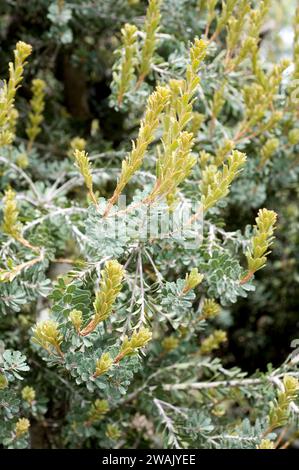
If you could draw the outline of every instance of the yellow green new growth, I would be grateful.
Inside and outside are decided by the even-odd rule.
[[[3,390],[7,388],[8,386],[8,380],[4,374],[0,373],[0,390]]]
[[[299,78],[299,5],[296,10],[296,12],[294,20],[294,42],[293,55],[294,69],[293,76],[294,80],[298,80]],[[295,105],[296,107],[296,102]]]
[[[15,438],[18,439],[28,432],[28,431],[30,427],[30,423],[28,419],[26,418],[19,418],[15,426]]]
[[[269,0],[261,1],[257,9],[250,9],[250,3],[246,0],[242,0],[237,7],[236,15],[229,18],[227,22],[227,44],[226,67],[226,71],[232,71],[248,57],[251,56],[253,68],[256,69],[260,31],[269,9]],[[239,49],[232,61],[231,58],[235,49],[237,48],[239,40],[241,39],[242,33],[245,33]],[[245,32],[245,25],[248,23],[247,31]],[[249,21],[246,20],[249,12]]]
[[[70,142],[70,147],[68,151],[68,155],[71,157],[73,157],[75,150],[83,151],[86,149],[86,145],[87,143],[85,139],[78,136],[73,137]]]
[[[74,152],[74,156],[76,165],[75,166],[77,167],[84,179],[84,181],[89,193],[89,195],[93,203],[97,206],[98,202],[93,190],[93,184],[91,170],[91,164],[88,158],[88,154],[83,150],[79,150],[77,148]]]
[[[95,378],[100,376],[107,372],[111,368],[113,364],[113,360],[110,355],[109,353],[103,353],[96,363],[96,369],[94,375],[93,375]]]
[[[210,335],[204,339],[200,347],[200,353],[204,355],[209,354],[214,350],[219,348],[221,344],[227,341],[227,334],[225,331],[221,330],[216,330]]]
[[[217,21],[216,29],[213,35],[213,38],[215,38],[227,24],[233,13],[233,11],[238,1],[239,0],[227,0],[224,2],[223,0],[222,5],[222,10],[220,15]]]
[[[97,399],[91,406],[91,407],[88,414],[88,420],[85,425],[90,425],[95,422],[101,420],[108,413],[109,409],[109,405],[107,400],[101,399]]]
[[[158,198],[161,198],[173,194],[182,181],[188,176],[192,168],[196,162],[196,157],[190,154],[194,143],[193,134],[184,131],[179,134],[177,141],[177,147],[175,151],[165,156],[163,172],[161,172],[161,177],[158,179],[154,188],[150,194],[146,199],[146,203],[151,203]]]
[[[266,16],[268,14],[270,7],[270,0],[263,0],[259,2],[258,8],[251,10],[250,15],[249,35],[254,38],[258,38],[262,26]]]
[[[77,332],[79,332],[81,328],[83,321],[83,315],[81,311],[75,309],[70,312],[69,317],[70,320],[74,326]]]
[[[11,143],[14,137],[12,130],[14,129],[17,116],[14,106],[15,96],[18,88],[23,78],[24,67],[26,62],[27,57],[31,54],[32,48],[29,44],[19,41],[16,45],[14,52],[14,63],[10,62],[9,65],[9,78],[8,82],[4,81],[0,91],[0,145],[7,145]]]
[[[216,150],[215,157],[213,162],[217,167],[221,166],[224,162],[226,158],[234,149],[235,145],[234,141],[227,139],[222,140]]]
[[[272,441],[268,439],[262,439],[260,443],[257,447],[257,449],[275,449],[275,443]]]
[[[221,309],[220,306],[215,300],[211,299],[205,299],[202,308],[201,312],[200,319],[208,319],[213,318],[219,315]]]
[[[141,60],[139,68],[139,74],[138,85],[140,85],[144,79],[149,73],[151,69],[151,66],[156,46],[156,35],[158,30],[161,17],[160,10],[161,0],[149,0],[149,4],[147,10],[145,24],[145,37],[143,46],[141,52]]]
[[[33,387],[27,386],[25,386],[22,390],[21,395],[22,393],[22,399],[26,401],[31,404],[35,399],[36,397],[36,393]]]
[[[279,145],[279,140],[276,138],[271,138],[266,141],[261,150],[261,154],[260,167],[263,167],[276,151],[278,149]]]
[[[299,128],[293,128],[295,129],[291,129],[288,134],[288,140],[291,145],[297,145],[299,142]]]
[[[244,28],[246,20],[247,15],[250,10],[250,5],[248,0],[242,0],[237,7],[236,13],[235,15],[231,15],[227,22],[227,36],[226,40],[227,48],[227,52],[226,61],[228,61],[233,51],[237,46]]]
[[[17,265],[15,265],[11,259],[7,262],[7,269],[0,268],[0,282],[11,282],[24,270],[33,266],[38,263],[43,262],[45,253],[43,249],[36,247],[31,246],[27,240],[23,239],[22,244],[31,249],[40,250],[40,252],[38,256],[30,260]]]
[[[111,208],[116,201],[126,185],[132,177],[140,168],[149,144],[153,141],[155,133],[159,123],[159,118],[165,108],[166,110],[163,125],[164,129],[162,141],[163,151],[159,156],[157,164],[157,180],[152,192],[144,202],[151,203],[157,197],[170,196],[174,193],[177,186],[186,178],[196,161],[195,157],[190,154],[193,144],[193,134],[183,131],[192,118],[192,106],[195,92],[199,83],[198,70],[206,52],[206,43],[202,40],[196,39],[190,51],[190,62],[187,67],[186,80],[177,81],[171,80],[170,88],[158,86],[155,92],[148,99],[144,120],[142,120],[138,136],[131,152],[122,163],[122,171],[116,188],[108,203],[104,216],[107,216]]]
[[[19,213],[16,202],[16,193],[10,188],[5,192],[4,203],[3,218],[2,229],[4,233],[12,237],[17,240],[21,237],[21,232],[22,226],[18,219]]]
[[[225,103],[225,97],[224,97],[226,85],[226,81],[224,81],[221,85],[215,92],[213,97],[211,113],[214,120],[217,119],[217,118],[221,111]]]
[[[17,207],[16,198],[16,194],[10,187],[5,193],[4,199],[3,218],[2,229],[4,233],[10,236],[24,246],[36,252],[40,251],[39,247],[32,246],[22,235],[22,224],[18,221],[19,216],[19,212]]]
[[[154,139],[156,130],[159,123],[159,116],[163,111],[169,99],[170,95],[169,90],[165,87],[158,86],[156,90],[152,93],[148,99],[144,118],[141,123],[137,139],[132,144],[132,149],[130,153],[122,163],[122,171],[113,195],[110,199],[105,214],[106,216],[114,203],[118,200],[119,196],[131,178],[141,167],[147,148]]]
[[[277,214],[273,211],[265,209],[260,209],[257,216],[256,221],[255,234],[251,240],[250,246],[246,253],[248,272],[240,281],[243,284],[249,281],[256,271],[263,268],[266,263],[268,254],[270,253],[269,249],[273,242],[273,235],[277,218]]]
[[[148,328],[143,327],[138,331],[134,331],[134,332],[130,339],[126,336],[124,340],[119,353],[114,360],[114,363],[118,363],[126,356],[134,354],[140,349],[146,345],[152,338],[152,334]]]
[[[193,134],[184,130],[193,117],[193,108],[194,96],[200,80],[198,76],[199,67],[206,54],[206,43],[202,40],[196,38],[190,50],[190,62],[187,67],[185,80],[171,80],[169,84],[171,94],[171,98],[163,119],[163,124],[162,149],[159,153],[157,163],[157,178],[156,183],[152,191],[145,201],[147,203],[151,203],[158,197],[167,197],[169,204],[173,202],[177,188],[188,175],[196,162],[196,158],[191,153],[193,145]]]
[[[199,273],[197,268],[192,268],[191,272],[188,274],[186,274],[185,283],[185,287],[184,285],[183,292],[184,294],[188,293],[191,289],[193,289],[202,282],[202,281],[204,277],[203,275]]]
[[[31,107],[31,111],[29,114],[29,123],[26,128],[26,133],[29,139],[28,149],[31,149],[33,143],[38,135],[41,131],[41,124],[43,120],[43,113],[45,105],[45,100],[44,102],[46,85],[45,80],[37,79],[32,80],[32,98],[30,102]]]
[[[201,201],[204,212],[206,211],[215,205],[220,200],[224,198],[229,192],[230,185],[239,172],[246,161],[246,157],[244,153],[234,150],[227,160],[223,165],[222,171],[217,169],[216,165],[210,165],[203,171],[202,180],[202,194]]]
[[[285,375],[283,379],[283,390],[280,390],[277,395],[277,400],[273,403],[271,401],[271,407],[269,417],[269,428],[268,433],[278,427],[284,426],[287,422],[290,411],[290,406],[292,402],[298,397],[299,389],[299,384],[298,379],[292,376]]]
[[[59,356],[63,358],[63,354],[60,348],[60,346],[63,340],[63,337],[58,328],[58,323],[53,320],[45,320],[36,324],[36,325],[33,329],[33,334],[32,341],[51,353],[50,346],[52,346]]]
[[[118,104],[121,105],[124,96],[126,92],[130,89],[130,85],[134,76],[134,59],[136,55],[137,51],[136,47],[137,35],[137,30],[136,26],[129,24],[125,24],[125,26],[121,29],[122,39],[124,47],[123,50],[123,54],[120,67],[120,75],[117,81],[118,85],[118,90],[117,94]]]
[[[196,136],[200,129],[205,119],[205,115],[200,113],[196,111],[193,111],[191,121],[189,125],[190,127],[190,131],[194,134],[192,135]]]
[[[239,127],[234,137],[234,141],[237,142],[243,139],[249,139],[272,129],[275,124],[282,118],[282,113],[274,109],[274,101],[277,95],[282,79],[284,70],[288,67],[289,63],[287,59],[282,60],[280,64],[274,66],[270,73],[266,74],[256,58],[253,72],[255,76],[255,80],[249,85],[244,86],[243,93],[245,108],[244,118]]]
[[[172,335],[170,336],[168,336],[162,340],[162,346],[165,352],[169,353],[170,352],[177,348],[179,345],[179,339],[176,337]]]
[[[121,436],[121,432],[118,426],[114,424],[110,423],[107,426],[105,434],[107,438],[112,440],[113,441],[118,441]]]
[[[105,321],[111,314],[113,306],[122,286],[122,282],[124,275],[124,270],[123,266],[119,264],[117,260],[110,260],[106,262],[104,270],[101,271],[100,289],[96,294],[95,300],[93,304],[95,313],[89,323],[80,332],[80,336],[86,336],[92,332],[97,326],[101,322]]]

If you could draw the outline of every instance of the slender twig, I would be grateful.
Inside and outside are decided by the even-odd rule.
[[[19,173],[22,178],[26,180],[26,181],[30,187],[36,198],[40,205],[43,201],[40,199],[40,195],[35,186],[32,180],[28,175],[26,172],[25,172],[19,167],[4,157],[0,157],[0,161],[16,171],[18,173]]]
[[[151,264],[157,277],[157,279],[160,285],[163,278],[163,276],[156,266],[156,265],[153,260],[151,256],[147,250],[145,249],[144,248],[144,252]]]
[[[154,401],[154,403],[158,409],[159,413],[161,416],[162,420],[171,436],[173,440],[174,447],[177,449],[181,449],[181,447],[176,436],[177,435],[177,431],[175,429],[172,421],[166,413],[162,405],[162,403],[166,403],[154,398],[153,403]]]
[[[138,256],[138,264],[139,270],[138,268],[139,273],[140,285],[140,291],[141,311],[141,315],[138,323],[138,327],[142,326],[145,322],[145,304],[144,285],[143,271],[141,250],[140,249]]]
[[[205,382],[188,382],[177,384],[163,384],[163,389],[168,391],[173,390],[182,390],[195,389],[197,390],[224,387],[235,387],[252,386],[259,385],[263,383],[267,380],[270,382],[274,382],[278,378],[282,377],[286,374],[282,373],[277,376],[270,376],[263,378],[257,379],[246,379],[228,380]],[[299,372],[297,373],[290,374],[294,376],[299,376]]]
[[[59,216],[65,216],[66,214],[70,214],[78,212],[86,212],[86,209],[82,208],[72,207],[70,208],[60,208],[53,211],[32,221],[26,225],[22,227],[22,235],[23,235],[29,230],[33,228],[34,226],[39,225],[49,218]],[[15,240],[11,238],[4,244],[3,245],[0,254],[3,255],[9,247]]]

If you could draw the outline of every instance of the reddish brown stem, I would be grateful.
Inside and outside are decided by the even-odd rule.
[[[262,435],[262,439],[263,439],[270,433],[274,430],[273,426],[269,426],[266,430]]]
[[[124,352],[120,352],[116,357],[114,360],[114,362],[115,364],[120,362],[123,358],[125,356]]]
[[[254,273],[250,271],[242,278],[241,277],[240,284],[241,285],[242,285],[246,283],[253,277]]]
[[[24,238],[21,236],[16,238],[17,241],[27,248],[31,249],[31,250],[36,252],[40,252],[40,248],[32,245]]]
[[[105,209],[103,216],[103,218],[106,218],[108,215],[111,209],[116,202],[119,196],[119,191],[117,191],[115,190],[113,195],[108,201],[108,203]]]
[[[275,448],[278,448],[286,434],[288,430],[288,427],[287,427],[283,428],[283,429],[275,442]]]
[[[80,336],[86,336],[92,332],[96,327],[98,323],[94,318],[93,318],[83,330],[79,331]]]
[[[144,74],[140,75],[140,76],[136,84],[136,90],[138,90],[143,82],[145,78],[145,74]]]
[[[55,348],[56,350],[59,355],[62,359],[64,359],[64,355],[60,348],[61,347],[57,344],[56,343]]]
[[[122,104],[123,99],[123,95],[122,94],[118,96],[118,106],[120,107]]]

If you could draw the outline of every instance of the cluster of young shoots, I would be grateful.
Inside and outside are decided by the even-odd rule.
[[[105,266],[101,273],[100,289],[96,292],[94,303],[93,301],[94,312],[92,318],[84,325],[82,312],[78,310],[72,310],[69,315],[69,319],[71,323],[80,337],[85,337],[94,332],[99,324],[101,324],[109,318],[113,310],[118,295],[121,289],[124,275],[124,268],[115,260],[110,260],[105,263]],[[134,354],[148,343],[152,337],[152,333],[146,328],[143,327],[138,330],[135,330],[130,338],[125,337],[121,346],[119,353],[113,358],[106,351],[97,361],[95,367],[94,377],[97,377],[110,370],[113,365],[119,363],[124,357]],[[33,342],[45,349],[49,354],[58,354],[63,360],[64,354],[61,348],[64,339],[59,329],[59,324],[54,320],[50,319],[37,323],[33,330]]]
[[[10,282],[24,270],[44,260],[44,252],[42,248],[32,245],[23,235],[23,227],[19,220],[19,212],[17,206],[15,192],[10,188],[5,192],[3,214],[2,231],[14,240],[39,256],[18,265],[14,265],[11,261],[6,269],[0,268],[0,282]]]
[[[32,47],[24,42],[20,41],[16,45],[14,52],[14,62],[9,62],[9,77],[8,81],[3,81],[1,85],[0,94],[0,147],[11,144],[15,135],[15,130],[18,113],[14,106],[16,93],[22,81],[26,60],[32,51]]]
[[[139,88],[142,83],[150,73],[154,59],[154,55],[157,44],[157,35],[160,23],[161,15],[160,10],[161,0],[149,0],[143,31],[139,31],[135,25],[129,24],[125,24],[121,31],[123,48],[122,46],[121,58],[113,77],[117,90],[117,97],[118,105],[121,106],[126,93],[132,89],[135,82],[135,88]],[[138,41],[138,37],[141,37],[141,41]]]
[[[94,375],[95,378],[100,376],[104,374],[111,369],[113,365],[118,363],[124,358],[131,355],[135,354],[142,348],[150,341],[152,337],[152,333],[146,328],[142,327],[139,331],[135,331],[129,339],[127,336],[124,339],[119,352],[115,358],[112,358],[109,353],[103,353],[96,363],[96,367]]]

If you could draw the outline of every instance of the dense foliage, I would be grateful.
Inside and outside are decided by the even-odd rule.
[[[62,0],[10,1],[0,6],[1,29],[0,142],[1,239],[0,292],[0,440],[2,447],[101,448],[273,448],[295,446],[298,433],[298,347],[298,273],[299,83],[299,7],[288,1],[292,16],[293,42],[286,55],[273,53],[284,49],[276,38],[281,24],[268,22],[277,7],[275,0],[164,0],[66,1]]]

